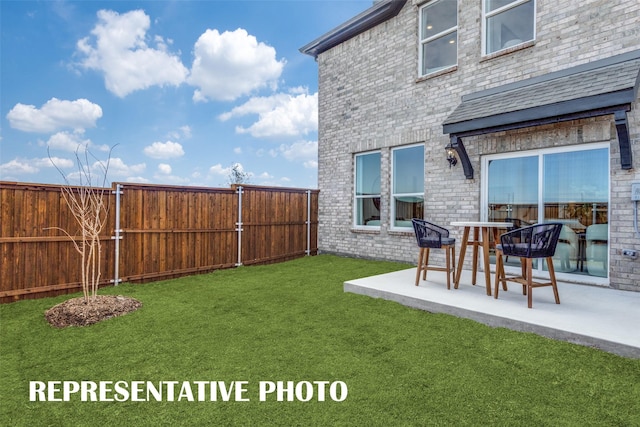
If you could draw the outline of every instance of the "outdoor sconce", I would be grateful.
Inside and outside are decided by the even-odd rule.
[[[455,152],[453,148],[449,145],[450,146],[445,147],[447,155],[447,160],[449,164],[449,168],[450,168],[457,165],[457,157],[455,156]]]
[[[473,179],[473,168],[461,138],[455,135],[450,135],[450,142],[445,148],[447,155],[447,160],[449,163],[450,167],[456,165],[459,159],[461,162],[464,172],[466,179]]]

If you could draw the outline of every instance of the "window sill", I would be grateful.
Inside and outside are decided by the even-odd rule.
[[[357,234],[380,234],[381,230],[381,227],[351,227],[350,232]]]
[[[457,65],[453,65],[453,66],[446,68],[443,69],[424,76],[419,77],[416,79],[416,83],[418,83],[431,79],[447,74],[457,71],[458,67]]]
[[[522,50],[527,49],[535,45],[535,41],[532,40],[519,45],[504,49],[498,51],[487,55],[482,56],[479,62],[489,61],[495,58],[504,56]]]
[[[390,229],[388,233],[389,235],[404,236],[412,236],[414,235],[414,231],[409,229],[408,230],[404,230],[399,228],[394,228],[396,229]]]

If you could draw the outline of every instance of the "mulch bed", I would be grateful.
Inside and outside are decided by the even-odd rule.
[[[70,326],[85,326],[94,324],[100,321],[127,314],[136,310],[142,306],[141,302],[133,298],[123,296],[101,295],[89,298],[87,304],[83,297],[70,299],[51,308],[45,312],[45,317],[50,324],[57,328],[64,328]]]

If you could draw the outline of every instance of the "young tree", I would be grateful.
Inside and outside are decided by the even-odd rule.
[[[68,177],[54,162],[49,152],[49,159],[63,177],[65,184],[62,188],[62,195],[70,211],[79,227],[79,236],[72,236],[70,232],[59,227],[51,227],[45,228],[60,230],[72,241],[76,250],[82,258],[81,281],[85,303],[89,303],[89,298],[96,298],[101,272],[101,251],[100,234],[106,222],[109,211],[109,195],[110,189],[106,188],[107,182],[107,176],[113,146],[110,151],[106,163],[99,160],[89,151],[88,146],[84,146],[84,155],[80,154],[81,147],[79,146],[75,153],[78,171],[73,174],[79,185],[72,185]],[[94,159],[93,165],[89,164]]]
[[[232,165],[228,178],[228,182],[230,185],[237,184],[250,184],[251,174],[244,171],[243,167],[240,163],[236,163]]]

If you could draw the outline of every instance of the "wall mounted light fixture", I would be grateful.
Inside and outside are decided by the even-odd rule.
[[[449,145],[445,147],[447,155],[447,159],[450,168],[457,165],[457,158],[455,154],[455,150]]]
[[[473,168],[461,138],[455,135],[450,135],[450,143],[444,148],[447,152],[447,159],[451,166],[455,165],[459,159],[461,163],[464,171],[466,179],[473,179]],[[453,157],[455,161],[449,160]],[[452,152],[453,154],[449,153]]]

